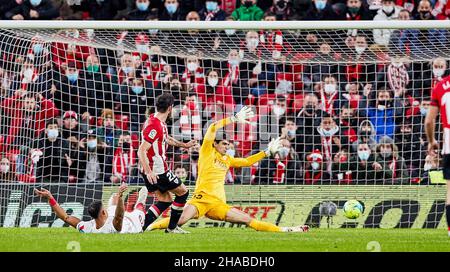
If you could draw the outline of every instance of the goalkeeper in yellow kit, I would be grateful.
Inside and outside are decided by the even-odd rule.
[[[230,207],[226,202],[224,182],[227,173],[230,167],[248,167],[261,160],[267,156],[276,154],[281,146],[279,138],[270,142],[267,149],[249,157],[245,158],[235,158],[226,154],[230,143],[226,140],[216,140],[216,134],[217,130],[229,124],[237,122],[242,123],[247,123],[255,115],[250,108],[245,107],[233,117],[221,120],[214,123],[209,127],[205,136],[199,153],[198,170],[198,177],[195,190],[193,196],[187,203],[177,224],[181,226],[191,219],[196,219],[205,216],[210,219],[230,222],[235,223],[243,223],[252,228],[258,231],[281,232],[305,232],[309,230],[307,225],[292,227],[279,227],[271,223],[259,221],[251,217],[246,213],[235,208]],[[165,218],[151,225],[148,229],[166,229],[169,222],[169,218]]]

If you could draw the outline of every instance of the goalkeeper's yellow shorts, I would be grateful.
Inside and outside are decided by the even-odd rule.
[[[199,193],[195,193],[192,197],[187,203],[196,207],[198,211],[198,218],[205,216],[211,219],[216,220],[224,221],[228,212],[232,207],[220,200],[213,196],[201,192]]]

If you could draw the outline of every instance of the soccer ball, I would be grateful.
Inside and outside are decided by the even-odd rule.
[[[355,200],[350,200],[346,202],[345,203],[343,208],[344,214],[345,216],[350,219],[355,219],[359,217],[364,211],[364,207],[363,206],[359,201]]]

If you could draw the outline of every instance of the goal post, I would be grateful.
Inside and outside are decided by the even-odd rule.
[[[276,156],[247,168],[230,170],[224,181],[228,202],[258,218],[282,225],[308,224],[326,228],[326,218],[320,214],[320,203],[333,200],[339,208],[332,227],[415,228],[444,228],[445,184],[440,166],[441,157],[427,156],[423,120],[429,106],[432,87],[449,74],[450,38],[450,22],[446,21],[280,21],[276,22],[112,21],[0,21],[0,227],[60,227],[64,225],[39,198],[33,196],[33,187],[50,188],[56,199],[77,216],[89,219],[85,207],[94,200],[106,201],[122,181],[131,185],[126,208],[131,210],[141,184],[136,150],[141,140],[141,126],[153,111],[156,97],[165,92],[175,95],[175,104],[169,124],[170,134],[182,141],[195,139],[201,142],[208,126],[214,121],[234,114],[246,104],[257,113],[251,124],[226,127],[217,134],[233,144],[229,156],[245,157],[265,148],[271,139],[282,136],[284,148]],[[167,161],[175,173],[193,190],[198,170],[198,150],[169,147]],[[366,211],[359,219],[344,219],[341,209],[345,201],[356,198],[365,205]],[[201,220],[191,226],[237,226]],[[442,135],[437,125],[436,137],[440,140]],[[148,204],[155,200],[151,194]]]

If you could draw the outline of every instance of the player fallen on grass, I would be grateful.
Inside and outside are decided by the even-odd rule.
[[[170,221],[165,232],[186,233],[177,224],[187,200],[189,193],[187,188],[168,166],[166,155],[166,151],[169,145],[184,148],[189,148],[197,145],[197,141],[192,141],[185,143],[179,141],[169,136],[166,121],[171,114],[174,102],[174,97],[170,94],[166,93],[156,97],[156,113],[150,115],[144,125],[142,133],[142,142],[138,151],[139,162],[142,167],[142,176],[149,192],[154,192],[158,201],[151,206],[145,217],[144,230],[152,223],[170,206],[171,208]],[[172,201],[171,193],[175,194],[175,199]]]
[[[270,155],[275,155],[281,147],[280,138],[270,142],[267,149],[249,157],[245,158],[235,158],[226,154],[230,144],[227,140],[216,139],[216,134],[217,130],[229,124],[236,123],[250,123],[249,119],[253,118],[254,114],[250,108],[245,107],[233,117],[224,119],[213,123],[208,129],[205,136],[199,153],[198,170],[198,176],[193,197],[187,203],[178,222],[180,226],[184,224],[191,219],[197,219],[205,216],[210,219],[245,224],[249,227],[258,231],[277,232],[305,232],[309,230],[309,227],[305,225],[293,227],[279,227],[271,223],[256,220],[246,213],[238,209],[230,207],[226,202],[224,185],[225,177],[230,167],[248,167]],[[165,218],[151,225],[148,229],[166,229],[170,219]]]
[[[88,207],[88,213],[93,219],[89,221],[83,221],[76,217],[67,214],[65,210],[61,208],[52,195],[48,190],[41,188],[41,190],[35,189],[35,193],[39,196],[47,199],[52,209],[56,214],[58,218],[62,220],[82,233],[138,233],[142,232],[142,227],[144,223],[145,213],[145,204],[148,193],[146,186],[140,189],[138,199],[132,212],[125,212],[123,198],[123,194],[128,188],[126,184],[122,184],[118,189],[118,192],[111,196],[108,207],[104,207],[101,201],[93,201]]]
[[[445,207],[448,230],[448,235],[450,238],[450,114],[449,116],[450,106],[449,101],[447,101],[450,94],[450,76],[447,76],[440,81],[432,90],[431,101],[425,120],[425,129],[428,142],[428,154],[432,156],[437,156],[436,152],[439,148],[439,144],[435,138],[435,124],[436,118],[440,111],[443,130],[443,144],[442,148],[443,162],[442,164],[443,168],[443,176],[447,183],[446,207]]]

